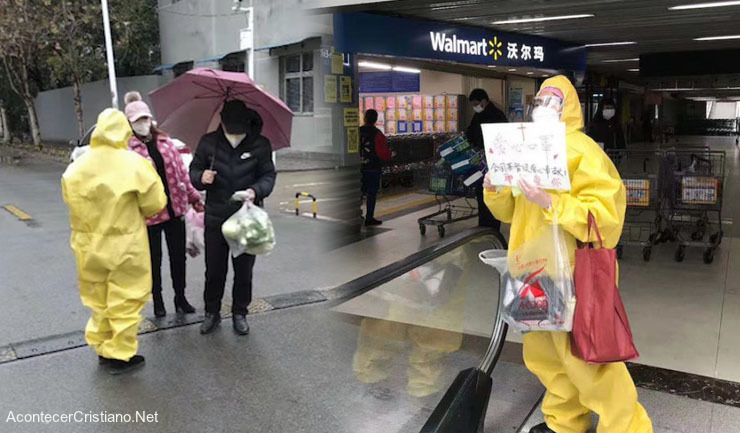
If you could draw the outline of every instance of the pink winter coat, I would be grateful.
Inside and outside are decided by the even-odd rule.
[[[169,191],[169,199],[173,210],[176,217],[181,217],[185,215],[188,209],[188,205],[200,202],[200,195],[197,190],[193,187],[189,178],[189,174],[179,153],[168,136],[160,134],[157,139],[157,147],[163,158]],[[136,152],[147,159],[154,165],[154,161],[150,157],[146,144],[139,140],[136,136],[132,136],[129,142],[129,149]],[[166,207],[160,213],[146,221],[148,226],[151,226],[167,222],[170,218]]]

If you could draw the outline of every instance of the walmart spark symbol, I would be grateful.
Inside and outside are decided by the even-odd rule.
[[[490,47],[489,52],[488,54],[494,56],[494,60],[498,60],[498,56],[502,56],[503,52],[499,49],[502,47],[502,42],[498,40],[496,36],[495,36],[493,40],[489,40],[488,42]]]

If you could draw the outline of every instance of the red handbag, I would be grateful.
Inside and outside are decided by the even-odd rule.
[[[639,354],[635,346],[627,315],[616,284],[616,250],[603,248],[603,243],[594,217],[589,211],[588,234],[590,240],[592,225],[601,248],[595,249],[590,242],[576,250],[574,279],[576,298],[576,305],[571,336],[571,350],[573,355],[591,364],[602,364],[634,360],[638,358]]]

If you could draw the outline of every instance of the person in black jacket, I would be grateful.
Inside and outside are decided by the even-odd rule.
[[[597,111],[589,125],[587,135],[591,137],[593,140],[602,145],[604,150],[625,149],[625,139],[623,131],[617,115],[616,105],[612,99],[602,99],[599,104]]]
[[[496,107],[490,102],[489,97],[486,91],[482,89],[474,89],[470,94],[469,99],[475,112],[471,122],[466,132],[467,139],[475,149],[482,151],[484,148],[484,143],[481,125],[491,123],[506,123],[507,119],[504,113]],[[478,208],[479,226],[500,229],[500,222],[495,219],[483,200],[483,188],[481,183],[475,187],[476,197],[478,204]]]
[[[221,231],[221,225],[243,205],[239,201],[230,200],[234,194],[242,200],[250,200],[259,205],[273,190],[277,174],[272,159],[272,149],[269,141],[260,135],[263,123],[257,112],[248,108],[241,100],[226,101],[221,113],[221,125],[217,131],[205,135],[200,141],[190,168],[191,181],[197,190],[206,190],[205,232],[206,280],[204,296],[206,314],[200,330],[201,334],[213,332],[220,322],[220,311],[228,267],[229,247]],[[234,272],[232,313],[234,330],[241,335],[245,335],[250,331],[246,320],[247,308],[252,299],[252,272],[256,256],[244,254],[232,259]]]

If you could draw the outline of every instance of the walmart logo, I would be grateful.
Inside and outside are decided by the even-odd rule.
[[[493,42],[484,38],[481,40],[470,40],[459,38],[453,34],[450,38],[446,33],[430,32],[430,37],[433,50],[444,53],[464,54],[471,55],[478,55],[485,56],[489,54],[487,48],[490,44],[493,47],[491,53],[496,59],[501,55],[501,51],[496,51],[494,41],[500,49],[501,43],[495,37]]]
[[[488,54],[494,56],[494,60],[498,60],[498,57],[503,55],[502,50],[501,52],[502,42],[498,40],[496,35],[492,41],[489,40],[488,43],[490,47]]]

